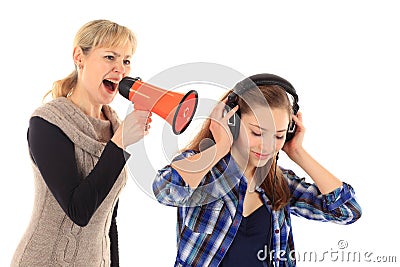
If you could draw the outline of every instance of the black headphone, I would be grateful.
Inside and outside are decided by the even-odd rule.
[[[228,99],[225,108],[227,113],[238,104],[239,96],[243,94],[247,90],[254,88],[254,85],[258,86],[269,85],[277,85],[284,89],[286,92],[292,96],[293,104],[292,102],[293,115],[296,115],[299,109],[298,100],[298,96],[294,87],[286,80],[278,76],[273,74],[264,73],[262,74],[257,74],[249,77],[243,80],[236,84],[232,92],[228,95]],[[236,140],[239,134],[240,128],[240,115],[241,117],[240,106],[236,113],[229,119],[228,124],[233,136],[233,139]],[[290,141],[295,134],[296,128],[296,123],[292,120],[289,124],[288,129],[286,134],[286,138],[285,142]]]

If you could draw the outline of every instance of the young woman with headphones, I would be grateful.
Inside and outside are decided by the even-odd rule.
[[[294,88],[289,82],[278,76],[270,74],[258,74],[245,79],[237,84],[214,109],[198,134],[173,162],[159,171],[153,184],[154,193],[159,202],[166,205],[178,207],[178,225],[177,229],[178,249],[175,266],[255,266],[295,266],[293,235],[290,214],[304,217],[311,220],[330,221],[340,224],[351,224],[361,217],[361,209],[356,201],[353,188],[348,184],[340,180],[318,163],[302,146],[305,129],[302,120],[302,115],[298,110],[298,97]],[[311,177],[314,183],[307,183],[290,170],[277,166],[278,152],[282,150]],[[288,94],[293,98],[293,104],[289,101]]]

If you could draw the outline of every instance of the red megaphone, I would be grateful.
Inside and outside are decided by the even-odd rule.
[[[134,78],[130,77],[125,77],[119,82],[118,89],[120,94],[134,103],[137,109],[148,110],[157,114],[169,123],[172,127],[174,133],[179,134],[186,130],[194,115],[198,104],[198,95],[196,91],[192,90],[185,94],[169,91],[144,82],[138,77]]]

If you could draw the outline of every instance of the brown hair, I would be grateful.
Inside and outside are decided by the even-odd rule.
[[[261,86],[248,89],[241,94],[238,101],[238,104],[240,108],[241,114],[247,114],[252,112],[249,104],[253,107],[256,105],[266,105],[265,99],[271,109],[278,108],[287,110],[290,122],[291,121],[292,111],[292,106],[284,89],[277,85],[268,85],[266,86]],[[284,177],[282,172],[278,166],[276,169],[276,183],[274,184],[276,158],[274,158],[272,165],[262,182],[261,187],[269,198],[274,200],[273,207],[274,210],[278,210],[287,205],[291,197],[287,181]],[[209,128],[212,119],[208,118],[204,123],[200,131],[188,145],[182,150],[193,150],[199,152],[202,140],[209,139],[214,140],[211,132]],[[232,90],[223,96],[221,100],[226,98],[232,91]],[[264,99],[259,97],[260,91],[263,95]]]
[[[80,47],[85,55],[88,55],[93,48],[106,47],[117,47],[124,46],[129,43],[132,45],[132,54],[136,49],[137,44],[135,35],[131,30],[114,22],[107,20],[93,20],[82,26],[78,31],[75,36],[73,47]],[[47,93],[43,98],[43,99],[51,93],[53,98],[66,97],[76,85],[78,77],[78,73],[75,65],[75,68],[73,72],[63,79],[54,82],[53,85],[52,90]]]

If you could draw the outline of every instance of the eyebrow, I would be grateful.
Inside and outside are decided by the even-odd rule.
[[[249,123],[249,125],[259,128],[259,129],[265,131],[269,131],[267,129],[263,128],[256,124]],[[288,129],[284,129],[280,130],[275,131],[277,132],[286,132],[287,130]]]
[[[105,51],[111,53],[115,56],[117,57],[121,57],[122,56],[118,53],[114,51],[110,51],[112,50],[108,51]],[[124,58],[131,58],[131,55],[128,55]]]

